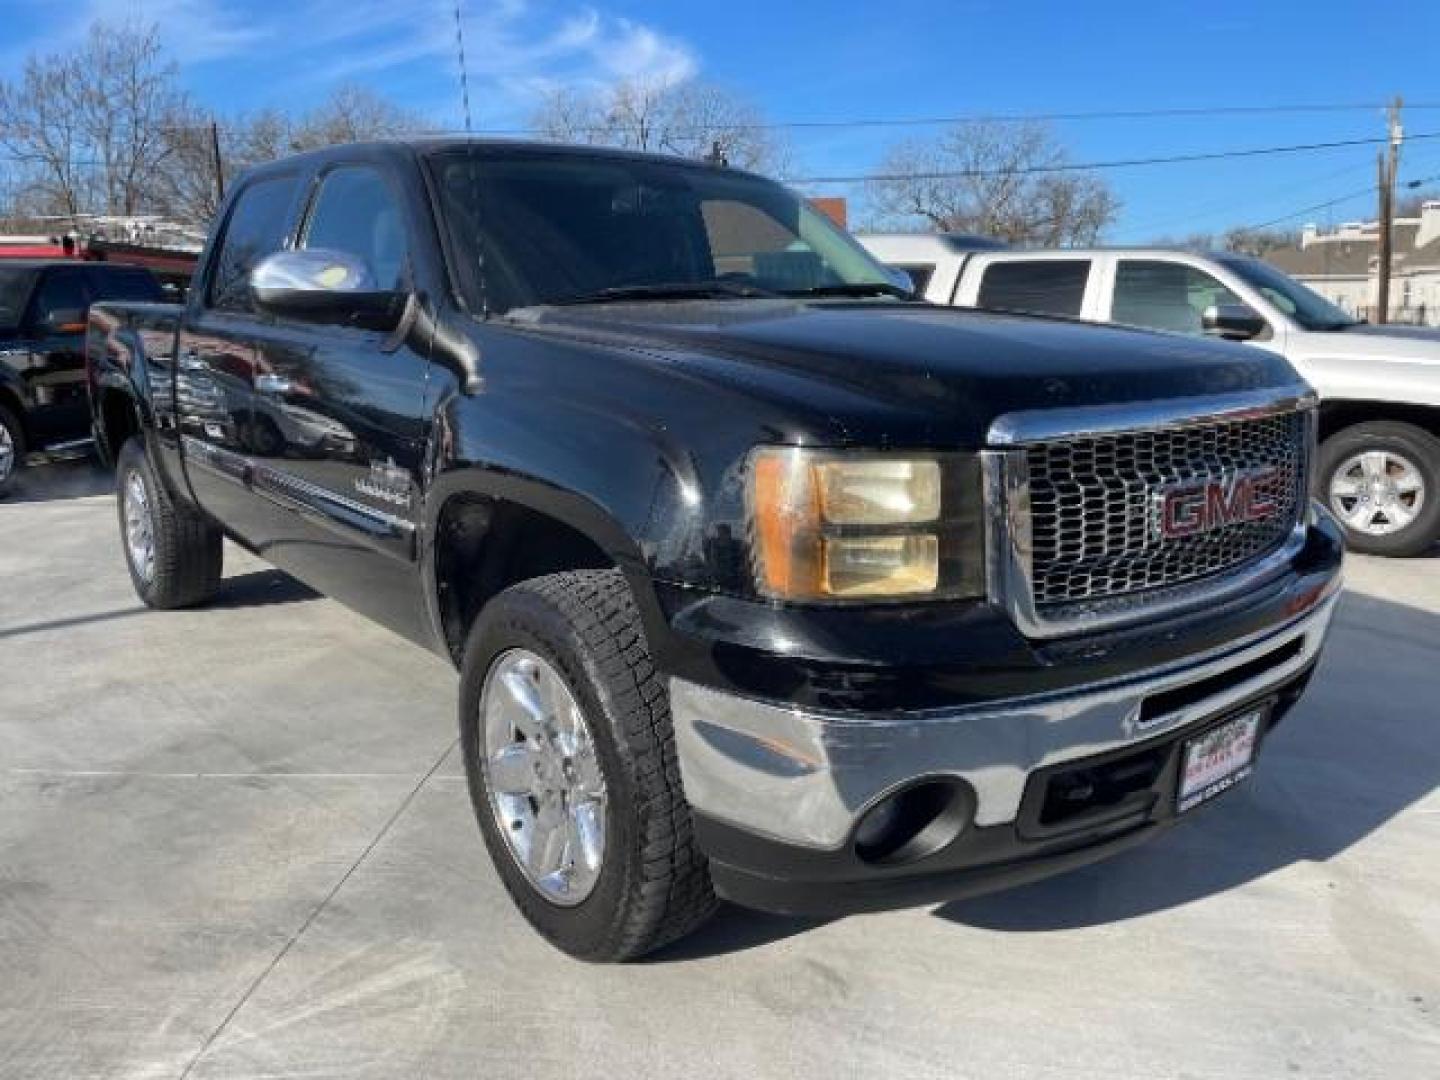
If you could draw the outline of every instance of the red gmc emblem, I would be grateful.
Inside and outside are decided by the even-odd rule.
[[[1274,466],[1234,473],[1215,479],[1183,483],[1162,490],[1157,494],[1158,510],[1156,529],[1162,539],[1176,539],[1203,534],[1234,524],[1259,521],[1274,517],[1279,509],[1279,490],[1280,470]]]

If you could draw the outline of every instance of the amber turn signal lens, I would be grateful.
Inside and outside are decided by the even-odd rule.
[[[938,521],[940,513],[940,470],[936,461],[876,455],[849,459],[833,453],[778,447],[761,449],[753,456],[750,497],[756,570],[760,591],[773,597],[794,600],[904,597],[936,592],[939,582],[939,540],[935,532],[914,530],[913,525]],[[862,535],[844,533],[845,528],[866,527]],[[892,525],[896,532],[874,530]]]

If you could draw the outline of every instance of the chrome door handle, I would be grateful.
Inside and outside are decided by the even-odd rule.
[[[271,374],[257,374],[252,382],[257,393],[282,395],[290,392],[293,385],[290,379],[283,376]]]

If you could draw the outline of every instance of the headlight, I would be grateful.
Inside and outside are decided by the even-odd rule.
[[[751,457],[749,496],[753,557],[760,592],[785,600],[847,600],[978,595],[981,579],[978,465],[973,457],[957,454],[844,453],[788,447],[761,447]]]

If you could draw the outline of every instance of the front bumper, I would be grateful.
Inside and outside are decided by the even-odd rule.
[[[1171,821],[1180,745],[1199,729],[1251,702],[1270,701],[1269,729],[1299,697],[1318,659],[1336,603],[1338,564],[1296,575],[1284,617],[1242,639],[1118,679],[972,705],[878,713],[833,712],[748,698],[676,677],[671,680],[671,703],[683,782],[720,892],[740,903],[785,912],[818,913],[894,906],[976,892],[1039,877],[1095,859],[1142,839]],[[866,862],[856,851],[855,830],[869,809],[898,790],[939,777],[967,791],[969,825],[941,849],[902,864]],[[1060,765],[1105,761],[1135,750],[1160,751],[1164,764],[1144,797],[1127,801],[1124,812],[1085,819],[1058,832],[1026,827],[1027,809],[1039,784]]]

